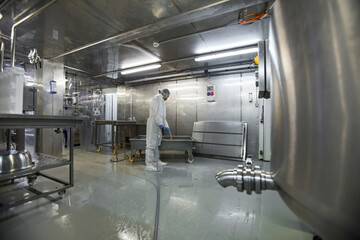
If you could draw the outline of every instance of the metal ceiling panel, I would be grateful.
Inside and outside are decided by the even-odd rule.
[[[204,31],[209,29],[213,29],[232,25],[236,25],[238,24],[238,20],[239,10],[235,10],[237,11],[230,12],[223,15],[218,16],[194,23],[193,24],[195,28],[198,32]]]
[[[64,57],[64,61],[65,65],[72,66],[76,66],[80,69],[98,74],[113,71],[119,69],[130,68],[135,66],[148,64],[161,61],[158,57],[149,51],[145,50],[140,44],[134,41],[128,43],[116,45],[105,49],[99,49],[96,51],[83,51],[72,54]]]
[[[124,26],[124,29],[119,30],[129,30],[138,28],[148,24],[154,23],[159,19],[168,17],[173,16],[180,13],[178,9],[171,0],[141,0],[143,1],[135,0],[121,0],[123,1],[115,0],[82,0],[82,5],[86,5],[90,7],[98,12],[97,16],[102,16],[106,15],[110,18]],[[75,3],[79,0],[74,0]]]
[[[11,11],[3,11],[1,12],[3,16],[1,20],[0,21],[0,27],[1,33],[6,35],[9,36],[11,35],[11,27],[13,24],[12,15]]]
[[[161,42],[158,48],[155,48],[151,45],[155,37],[153,36],[139,40],[143,43],[143,45],[152,50],[156,49],[162,62],[178,59],[186,58],[188,57],[224,49],[229,49],[245,45],[249,45],[249,43],[255,43],[260,40],[264,39],[263,28],[268,24],[268,20],[262,20],[249,25],[242,25],[238,24],[209,31],[190,35],[186,37],[171,39],[169,41]],[[195,62],[193,58],[182,61],[178,61],[168,64],[171,68],[179,70],[199,67],[207,65],[213,65],[243,60],[255,57],[257,54],[246,54],[248,55],[230,57],[204,62]],[[199,25],[204,30],[204,26],[212,26],[213,18],[208,21],[202,21]],[[157,35],[161,38],[167,34],[165,32]]]
[[[4,11],[11,13],[15,18],[16,18],[22,15],[30,12],[33,8],[35,6],[41,2],[42,2],[42,4],[46,3],[46,1],[40,0],[22,1],[10,0],[3,0],[5,1],[1,1],[1,6],[4,6]]]
[[[71,1],[58,1],[36,17],[35,17],[17,27],[17,40],[33,47],[37,48],[42,56],[52,56],[88,43],[90,41],[94,41],[113,35],[119,31],[100,20],[97,17],[78,7]]]
[[[107,77],[124,80],[119,74],[113,72],[117,70],[158,61],[165,62],[161,68],[149,72],[133,74],[125,77],[130,79],[157,73],[180,71],[184,69],[190,69],[252,58],[252,55],[246,56],[229,57],[225,59],[202,62],[195,62],[193,57],[200,53],[199,49],[208,49],[212,51],[221,45],[232,45],[249,40],[263,39],[263,20],[250,25],[243,26],[237,25],[239,9],[267,1],[265,0],[222,0],[148,0],[136,1],[125,0],[121,1],[111,0],[74,0],[62,1],[58,0],[42,13],[17,27],[17,56],[26,56],[30,48],[36,48],[42,57],[52,59],[71,67],[95,74],[108,73]],[[32,6],[28,1],[22,5],[23,1],[16,1],[16,12],[20,12]],[[0,28],[10,29],[12,24],[11,16],[6,15],[6,21],[0,21]],[[38,8],[49,1],[31,1]],[[153,42],[160,42],[159,48],[154,47]],[[33,10],[29,10],[25,16]]]
[[[206,42],[200,33],[196,33],[210,29],[217,28],[220,26],[227,26],[231,22],[237,22],[237,11],[232,13],[223,15],[216,17],[214,21],[212,18],[201,21],[196,23],[190,24],[185,25],[147,37],[138,40],[145,46],[153,51],[156,51],[163,61],[167,61],[186,57],[195,55],[196,50],[199,46],[203,46]],[[154,42],[160,43],[158,48],[153,47]]]
[[[172,0],[173,3],[183,12],[189,11],[195,9],[200,8],[204,6],[216,3],[221,1],[218,0],[189,0]],[[223,2],[228,2],[226,1],[222,1]]]
[[[258,41],[264,39],[263,29],[264,25],[268,24],[267,20],[261,20],[248,25],[240,25],[232,26],[219,29],[200,34],[205,41],[205,44],[197,48],[195,52],[197,54],[201,54],[214,51],[218,51],[224,49],[229,49],[245,45],[249,45],[249,43],[253,43]]]
[[[99,41],[91,42],[82,46],[52,57],[52,60],[80,51],[88,50],[90,48],[99,47],[103,47],[104,44],[115,44],[124,43],[141,38],[155,34],[159,32],[164,31],[180,26],[196,22],[235,11],[235,10],[251,6],[258,2],[264,2],[268,0],[258,0],[254,1],[250,0],[243,0],[241,1],[220,1],[217,3],[208,5],[202,8],[197,9],[166,18],[164,18],[154,23],[142,26],[142,27],[135,29],[106,38]]]

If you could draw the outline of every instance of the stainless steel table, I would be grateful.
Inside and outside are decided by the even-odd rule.
[[[29,187],[25,188],[36,195],[31,196],[29,195],[20,200],[11,200],[11,202],[4,203],[0,202],[0,209],[4,209],[25,203],[25,202],[34,200],[57,192],[61,196],[64,194],[66,189],[74,186],[74,149],[73,151],[74,143],[74,129],[75,125],[81,124],[84,118],[82,117],[49,116],[29,115],[16,115],[0,114],[0,129],[14,129],[35,128],[38,136],[41,128],[65,128],[69,129],[69,160],[63,158],[51,156],[39,153],[38,149],[34,149],[36,153],[32,157],[34,164],[33,166],[29,168],[8,173],[0,173],[0,181],[14,180],[14,179],[22,177],[27,177]],[[43,170],[59,167],[62,166],[69,166],[69,178],[67,181],[42,173]],[[44,190],[40,191],[33,186],[35,181],[38,176],[44,177],[52,181],[56,182],[61,185],[53,189]]]
[[[108,147],[112,149],[112,153],[115,155],[117,152],[118,147],[119,149],[120,144],[123,144],[124,149],[125,147],[125,132],[128,132],[130,139],[135,133],[135,129],[136,123],[135,121],[115,120],[95,120],[94,123],[95,141],[96,151],[99,152],[101,151],[101,147]],[[98,127],[101,125],[111,125],[111,142],[104,142],[102,143],[98,142]]]

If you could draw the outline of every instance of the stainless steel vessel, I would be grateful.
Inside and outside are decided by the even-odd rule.
[[[9,173],[20,170],[23,170],[29,168],[33,166],[32,158],[29,152],[28,151],[24,152],[23,152],[12,150],[8,151],[0,151],[0,174]]]
[[[273,77],[272,104],[273,109],[272,146],[272,169],[273,177],[280,189],[281,196],[291,209],[311,227],[322,239],[360,239],[360,202],[360,149],[359,145],[360,129],[359,123],[360,115],[360,80],[358,70],[360,66],[360,26],[360,1],[356,0],[337,1],[333,0],[299,0],[293,1],[279,0],[275,3],[269,38]]]

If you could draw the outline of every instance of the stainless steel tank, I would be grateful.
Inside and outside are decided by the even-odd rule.
[[[273,123],[272,132],[272,156],[271,161],[273,177],[280,189],[281,196],[291,209],[318,234],[324,239],[360,239],[360,157],[360,20],[360,0],[292,0],[278,0],[274,6],[269,39],[272,64],[273,83],[272,90]]]

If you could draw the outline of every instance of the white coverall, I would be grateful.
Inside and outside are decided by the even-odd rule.
[[[161,130],[159,126],[161,125],[165,128],[169,127],[168,123],[166,120],[166,106],[162,94],[158,94],[153,97],[151,104],[149,113],[149,117],[147,121],[146,144],[146,149],[145,162],[147,166],[155,165],[157,160],[159,160],[160,153],[159,152],[159,147],[161,143],[162,134]]]

